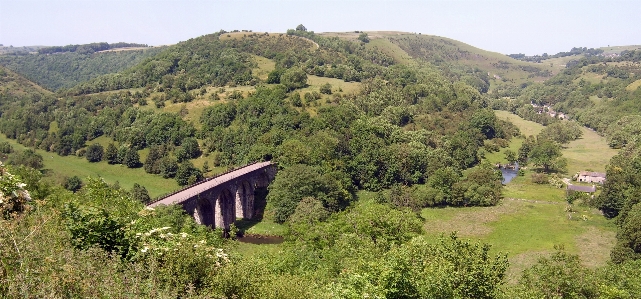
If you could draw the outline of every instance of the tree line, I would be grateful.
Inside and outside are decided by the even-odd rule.
[[[69,52],[75,52],[79,54],[91,54],[95,52],[103,51],[111,49],[120,48],[143,47],[148,47],[148,44],[129,43],[123,42],[114,43],[110,44],[106,42],[98,42],[100,43],[80,44],[74,44],[63,46],[55,46],[39,48],[37,52],[40,54],[49,54]]]
[[[512,54],[506,55],[512,58],[523,61],[533,62],[540,63],[544,60],[548,59],[579,55],[584,54],[587,56],[596,56],[601,54],[605,51],[602,49],[598,49],[582,47],[573,47],[570,51],[566,52],[560,52],[556,54],[552,55],[548,55],[546,52],[541,55],[537,55],[529,56],[521,53],[517,54]]]

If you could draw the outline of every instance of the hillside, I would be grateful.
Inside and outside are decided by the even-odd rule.
[[[22,96],[29,94],[37,94],[46,95],[51,93],[36,84],[21,76],[17,74],[12,71],[0,66],[0,93],[17,97]]]
[[[495,107],[509,110],[531,120],[546,123],[553,119],[545,113],[541,114],[532,105],[546,106],[555,111],[563,112],[570,117],[608,137],[611,147],[620,148],[636,138],[636,119],[641,112],[641,50],[623,50],[620,54],[613,56],[603,56],[595,55],[570,61],[564,70],[542,84],[537,83],[529,86],[521,91],[510,94],[515,100],[498,99]]]
[[[115,73],[125,70],[160,52],[164,47],[158,47],[124,51],[106,50],[105,52],[93,53],[68,52],[51,54],[37,53],[32,53],[20,55],[0,55],[0,64],[11,70],[52,91],[64,88],[69,88],[104,74]]]
[[[385,53],[356,42],[321,37],[305,31],[295,31],[290,34],[227,33],[221,32],[192,39],[169,47],[135,66],[120,73],[101,76],[66,90],[64,99],[34,113],[39,125],[29,127],[22,116],[27,112],[23,107],[40,102],[36,99],[4,104],[1,128],[3,133],[23,144],[64,155],[84,156],[95,138],[106,138],[103,148],[113,145],[120,148],[117,160],[110,160],[112,164],[125,164],[124,154],[130,152],[147,159],[155,151],[174,160],[165,163],[182,163],[191,170],[202,167],[239,165],[262,159],[282,159],[284,165],[302,163],[301,156],[290,157],[289,147],[311,142],[307,136],[330,124],[332,129],[327,138],[335,139],[345,130],[361,130],[349,124],[359,119],[366,126],[391,126],[386,134],[411,125],[416,134],[424,134],[429,130],[431,136],[420,139],[423,144],[435,148],[444,147],[436,136],[455,138],[455,144],[471,138],[509,138],[509,129],[497,129],[488,135],[456,134],[458,124],[483,111],[480,106],[480,96],[474,89],[464,84],[448,82],[433,69],[416,70],[397,64]],[[363,163],[375,163],[367,158],[359,165],[344,165],[340,156],[333,156],[340,168],[360,188],[381,188],[403,181],[424,182],[425,175],[409,175],[409,169],[387,166],[393,159],[363,173]],[[447,151],[460,152],[452,163],[464,170],[478,163],[474,153],[477,141],[463,148],[448,147]],[[396,140],[386,135],[379,137],[386,155],[397,155],[409,141],[406,137]],[[148,173],[161,174],[160,166],[152,166],[156,161],[140,161],[127,166],[148,165]],[[343,155],[355,158],[370,146],[359,143]],[[261,140],[273,134],[280,136],[267,144]],[[193,179],[201,178],[203,173],[192,171]],[[441,119],[449,119],[448,125],[436,125]],[[307,163],[321,163],[318,156]],[[379,173],[388,171],[387,178],[378,177]],[[205,164],[210,153],[214,159]],[[335,118],[343,120],[339,122],[329,122]],[[311,149],[299,148],[308,154]],[[175,173],[162,175],[171,178]],[[490,120],[490,126],[498,126]]]
[[[452,81],[464,81],[483,92],[504,88],[505,85],[516,86],[530,82],[541,82],[552,76],[557,70],[547,65],[519,61],[502,54],[486,51],[455,40],[443,37],[409,33],[381,31],[377,32],[366,32],[370,38],[369,46],[379,48],[383,51],[396,56],[397,60],[411,63],[407,56],[435,66],[443,72]],[[334,36],[355,41],[359,33],[351,33],[326,33],[322,35]],[[406,53],[400,53],[397,49],[401,50]]]

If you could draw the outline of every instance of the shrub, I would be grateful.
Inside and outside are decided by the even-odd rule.
[[[305,87],[307,84],[307,75],[302,69],[298,68],[289,69],[282,74],[280,78],[280,83],[284,85],[288,90],[292,90]]]
[[[68,190],[74,192],[80,190],[83,184],[82,180],[77,176],[73,176],[73,177],[66,178],[63,187]]]
[[[533,173],[531,177],[533,183],[540,184],[547,184],[548,182],[548,176],[542,173]]]
[[[7,142],[5,140],[4,142],[0,142],[0,153],[9,154],[13,152],[14,151],[13,147]]]
[[[31,149],[23,150],[25,151],[12,153],[7,160],[7,164],[14,165],[21,165],[30,167],[36,169],[40,169],[44,166],[43,161],[43,157]]]
[[[292,94],[291,98],[291,102],[293,106],[298,107],[302,107],[302,101],[299,93],[297,92],[296,92]]]
[[[328,94],[328,95],[332,94],[332,88],[331,84],[327,83],[320,87],[320,93],[324,94]]]

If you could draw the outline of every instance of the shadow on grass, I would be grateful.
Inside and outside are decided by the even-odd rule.
[[[264,212],[266,204],[266,199],[268,192],[267,188],[256,188],[254,194],[254,215],[252,219],[237,219],[234,223],[238,230],[238,236],[244,236],[246,231],[253,227],[259,223],[263,220]]]
[[[254,197],[254,217],[251,219],[237,219],[234,224],[238,230],[237,235],[237,240],[243,243],[249,243],[258,245],[265,244],[279,244],[284,242],[284,238],[278,233],[274,234],[274,231],[265,231],[264,228],[263,217],[266,204],[267,188],[259,188],[255,190]],[[258,228],[258,233],[246,233],[255,227]]]

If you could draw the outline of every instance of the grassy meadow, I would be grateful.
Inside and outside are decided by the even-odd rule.
[[[509,280],[514,282],[522,270],[534,264],[540,257],[554,252],[554,245],[563,246],[568,252],[579,255],[587,266],[603,266],[609,259],[609,253],[615,241],[615,225],[606,219],[595,210],[582,207],[575,207],[577,213],[569,213],[565,211],[567,203],[560,201],[536,201],[504,199],[499,205],[492,207],[448,208],[436,208],[424,209],[420,214],[425,220],[424,228],[428,235],[448,234],[454,231],[462,238],[485,242],[491,244],[493,253],[507,253],[510,261]],[[587,220],[582,220],[583,215],[587,215]]]
[[[111,165],[104,161],[96,163],[89,163],[84,157],[70,156],[60,156],[54,153],[48,152],[41,150],[36,150],[37,153],[43,156],[44,168],[52,173],[51,178],[55,181],[61,181],[65,177],[77,176],[84,180],[88,177],[101,178],[111,184],[118,182],[120,186],[126,189],[131,189],[135,183],[145,186],[152,198],[178,189],[179,187],[175,180],[171,179],[164,179],[160,176],[146,173],[143,168],[132,169],[122,165]],[[7,138],[3,135],[0,135],[0,141],[7,141],[17,150],[27,149],[15,141]],[[96,142],[103,144],[104,140],[98,140]]]
[[[640,79],[633,82],[626,87],[626,90],[630,91],[634,91],[641,87],[641,79]]]
[[[507,253],[510,261],[510,268],[508,272],[508,281],[515,282],[522,270],[532,265],[541,257],[553,253],[555,245],[562,246],[570,253],[579,255],[585,265],[593,267],[605,265],[609,259],[609,253],[615,242],[616,228],[613,222],[604,218],[598,210],[576,204],[570,206],[565,200],[565,190],[549,185],[538,185],[530,182],[531,170],[526,170],[524,176],[519,176],[505,186],[502,203],[494,207],[446,208],[431,208],[422,210],[421,214],[425,221],[425,231],[430,235],[447,234],[457,230],[458,236],[492,244],[492,251]],[[590,130],[583,128],[583,138],[570,143],[561,151],[568,160],[568,176],[580,170],[604,171],[609,159],[617,152],[608,147],[604,138]],[[497,118],[508,119],[518,126],[523,134],[536,136],[544,127],[540,125],[523,119],[506,111],[496,111]],[[504,152],[506,148],[497,153],[487,153],[485,158],[493,163],[505,163]],[[516,152],[524,140],[520,138],[514,138],[508,148]]]
[[[572,175],[573,174],[580,171],[585,170],[605,172],[605,168],[609,161],[619,151],[609,147],[605,137],[599,135],[594,131],[584,127],[582,127],[583,135],[580,139],[570,142],[562,151],[564,157],[568,159],[568,173]]]

